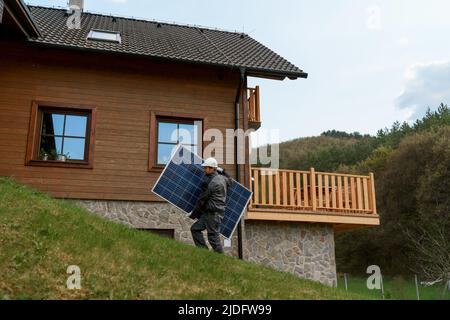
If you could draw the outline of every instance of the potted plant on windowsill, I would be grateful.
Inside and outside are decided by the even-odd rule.
[[[39,160],[44,161],[53,161],[57,160],[58,155],[57,154],[56,150],[50,150],[49,152],[42,148],[40,151],[39,156]]]
[[[69,153],[65,153],[67,154],[59,154],[56,159],[58,161],[65,162],[69,159],[70,159]]]
[[[43,161],[48,161],[49,159],[49,154],[43,149],[40,150],[39,159]]]

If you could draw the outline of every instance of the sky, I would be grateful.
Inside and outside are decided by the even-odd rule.
[[[85,0],[85,10],[96,12],[186,24],[199,25],[247,33],[309,74],[308,79],[278,81],[252,78],[249,85],[259,85],[261,89],[262,127],[258,145],[269,142],[277,142],[267,134],[274,130],[282,141],[301,137],[318,135],[325,131],[333,129],[350,132],[374,134],[381,128],[390,127],[394,121],[412,121],[423,116],[428,108],[435,110],[441,102],[450,105],[450,18],[450,1],[446,0],[276,0],[217,1],[213,0],[173,0],[159,1],[137,0]],[[28,0],[29,4],[66,7],[67,0]]]

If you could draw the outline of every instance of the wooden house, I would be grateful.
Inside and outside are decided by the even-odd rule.
[[[260,128],[261,123],[259,89],[247,87],[247,77],[269,78],[275,80],[306,78],[306,73],[248,35],[193,26],[171,24],[83,12],[78,17],[74,11],[25,5],[21,0],[0,0],[0,176],[8,176],[58,198],[71,199],[94,213],[139,229],[156,232],[191,244],[190,228],[192,221],[151,193],[151,187],[158,177],[173,148],[179,141],[168,134],[180,128],[193,131]],[[253,190],[254,196],[245,218],[227,250],[228,254],[332,285],[336,284],[336,270],[334,253],[334,233],[355,228],[378,225],[373,175],[358,176],[308,171],[276,170],[254,168],[249,165],[249,146],[247,141],[244,151],[247,161],[244,165],[223,165],[238,180]],[[186,144],[201,156],[208,142],[199,134]]]

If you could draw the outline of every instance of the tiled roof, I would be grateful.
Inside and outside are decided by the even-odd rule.
[[[241,33],[222,31],[192,26],[188,26],[102,15],[83,12],[81,16],[81,29],[68,29],[67,24],[68,16],[65,9],[60,9],[30,6],[30,10],[43,36],[29,40],[42,44],[93,50],[98,50],[176,60],[180,61],[240,68],[245,68],[249,74],[273,77],[287,77],[292,78],[305,77],[308,75],[291,63],[249,36]],[[121,43],[88,40],[87,36],[92,29],[121,32]]]

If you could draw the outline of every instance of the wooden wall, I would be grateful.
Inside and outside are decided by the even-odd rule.
[[[160,173],[147,171],[150,143],[150,112],[155,111],[200,114],[207,117],[207,128],[231,129],[235,127],[235,100],[239,79],[239,71],[231,69],[221,69],[196,65],[179,64],[140,58],[36,47],[17,41],[6,40],[0,36],[0,124],[0,176],[11,176],[23,183],[62,198],[118,200],[159,201],[150,190]],[[88,105],[97,107],[95,156],[93,169],[57,168],[25,166],[26,147],[32,100],[79,105]],[[224,166],[234,175],[236,166]]]

